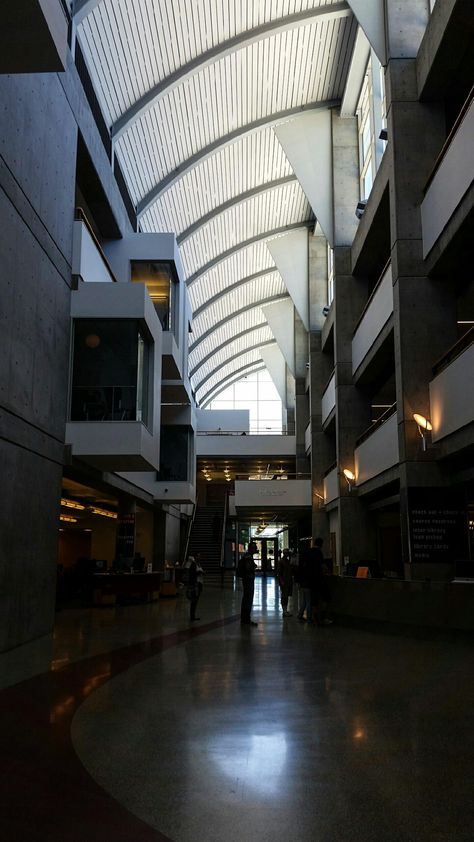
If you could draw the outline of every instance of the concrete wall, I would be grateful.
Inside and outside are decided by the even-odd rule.
[[[0,273],[2,353],[0,357],[0,468],[5,485],[0,520],[0,650],[5,650],[51,631],[54,613],[58,526],[68,374],[70,330],[69,326],[72,238],[77,128],[58,76],[51,74],[39,76],[0,76],[0,99],[2,106],[0,134]]]

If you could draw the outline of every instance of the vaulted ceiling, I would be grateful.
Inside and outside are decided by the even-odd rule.
[[[298,227],[315,225],[312,210],[274,132],[274,127],[306,111],[334,106],[342,95],[358,26],[347,3],[336,0],[105,0],[75,0],[77,36],[113,139],[115,151],[137,210],[142,232],[176,232],[193,312],[189,365],[191,380],[198,402],[203,403],[236,377],[262,365],[259,348],[275,342],[260,305],[283,299],[289,295],[265,243]]]

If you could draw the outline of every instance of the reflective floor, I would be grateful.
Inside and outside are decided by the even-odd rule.
[[[2,840],[125,840],[172,840],[176,842],[295,840],[323,842],[472,840],[474,836],[474,653],[469,641],[422,639],[338,627],[318,628],[282,618],[273,581],[258,582],[253,611],[258,628],[241,627],[238,616],[241,593],[207,588],[198,607],[199,623],[188,623],[188,604],[183,597],[146,606],[60,611],[54,641],[41,641],[0,658],[0,731],[5,774],[2,786]]]

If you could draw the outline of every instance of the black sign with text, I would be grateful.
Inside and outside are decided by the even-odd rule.
[[[468,557],[468,528],[467,509],[464,495],[446,488],[413,488],[408,490],[408,502],[410,549],[410,562],[415,563],[451,562]]]

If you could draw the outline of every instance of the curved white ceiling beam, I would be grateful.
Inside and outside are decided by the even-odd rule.
[[[284,357],[277,343],[274,347],[262,347],[260,353],[263,360],[277,390],[283,405],[286,406],[287,401],[287,397],[286,393],[287,389],[286,364]]]
[[[253,281],[270,274],[275,274],[279,270],[275,267],[269,267],[269,268],[261,270],[238,281],[222,289],[216,294],[210,298],[202,305],[193,312],[193,319],[195,319],[203,312],[219,300],[239,288]]]
[[[385,25],[385,7],[384,0],[348,0],[354,14],[359,24],[376,54],[381,64],[386,66],[387,60]]]
[[[231,248],[219,254],[207,263],[201,267],[186,280],[186,285],[190,286],[198,280],[203,275],[219,264],[238,252],[243,250],[254,244],[297,229],[312,227],[314,224],[314,219],[293,223],[256,235],[248,240],[242,241]]]
[[[346,2],[338,2],[331,5],[327,5],[310,8],[295,14],[272,20],[250,30],[245,31],[219,44],[196,57],[156,84],[133,104],[111,127],[111,134],[114,139],[118,138],[127,131],[131,124],[138,119],[158,102],[162,98],[193,75],[216,62],[237,51],[248,47],[265,38],[294,29],[318,19],[326,21],[347,17],[351,14],[351,9]],[[89,11],[98,3],[86,2],[83,6],[90,6]],[[79,21],[86,15],[83,14]]]
[[[228,339],[212,350],[193,367],[189,373],[189,377],[192,378],[199,369],[215,355],[234,342],[255,331],[269,326],[265,319],[264,321],[244,330],[237,334],[232,336],[230,340]]]
[[[262,311],[273,335],[282,353],[288,367],[293,375],[295,375],[295,339],[294,316],[294,306],[292,300],[288,297],[287,299],[277,302],[262,305]]]
[[[309,304],[308,281],[308,254],[309,248],[307,231],[302,229],[293,231],[282,237],[274,239],[267,243],[267,247],[279,271],[283,281],[292,299],[296,309],[307,331],[309,330]]]
[[[276,339],[271,339],[264,342],[257,343],[242,350],[232,355],[221,364],[217,365],[195,385],[193,384],[195,391],[199,390],[219,369],[224,367],[240,357],[244,356],[247,353],[269,346],[276,344]]]
[[[268,304],[288,299],[289,297],[287,293],[271,296],[265,299],[261,299],[250,306],[248,305],[236,311],[217,322],[197,339],[193,344],[189,346],[189,354],[209,336],[225,324],[237,317],[258,307],[263,307]]]
[[[236,129],[226,135],[220,137],[190,157],[169,173],[137,203],[136,213],[138,217],[142,216],[160,197],[170,186],[176,182],[186,173],[191,171],[201,162],[211,156],[218,150],[239,140],[243,137],[256,132],[263,128],[273,127],[291,118],[310,111],[323,111],[340,106],[340,100],[330,100],[323,102],[313,102],[291,108],[259,118]]]
[[[214,208],[195,222],[180,234],[177,238],[177,244],[180,246],[200,229],[216,217],[228,210],[262,193],[271,191],[285,185],[296,181],[296,176],[292,174],[257,186],[250,189],[235,196],[218,206]]]
[[[333,247],[334,243],[332,146],[332,135],[331,114],[329,110],[317,112],[311,112],[299,115],[275,128],[275,133],[296,175],[328,242]]]
[[[204,408],[223,391],[229,386],[241,379],[244,375],[244,372],[253,373],[264,370],[265,367],[260,360],[247,364],[226,377],[217,385],[211,388],[198,402],[200,408]]]

